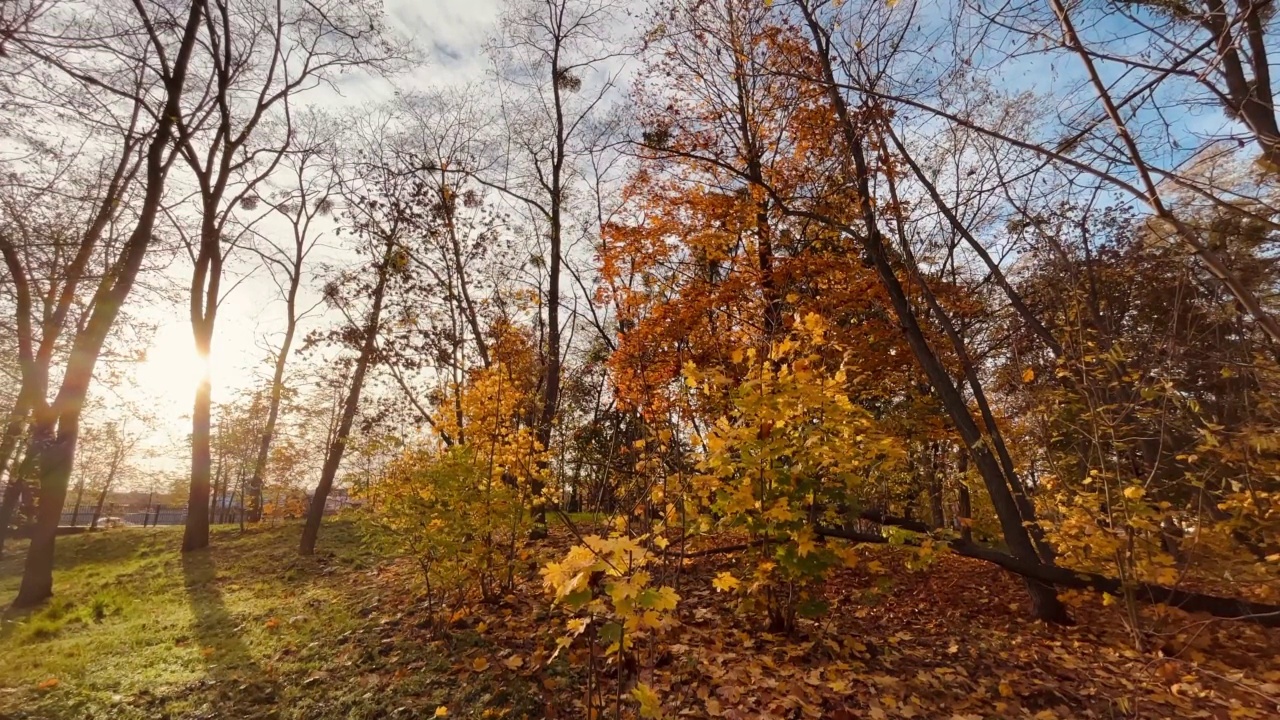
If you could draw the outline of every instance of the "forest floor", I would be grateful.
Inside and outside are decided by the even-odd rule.
[[[298,525],[249,530],[216,529],[210,552],[180,556],[181,528],[123,529],[59,539],[55,601],[34,613],[6,615],[0,628],[0,716],[3,720],[273,718],[587,717],[585,661],[577,647],[550,659],[561,622],[534,579],[499,603],[454,614],[444,631],[422,611],[412,564],[377,558],[363,547],[355,524],[339,520],[323,527],[320,554],[304,561],[295,555]],[[1027,619],[1018,581],[988,564],[947,556],[923,572],[906,571],[898,549],[867,548],[862,568],[837,572],[825,589],[833,611],[790,636],[770,635],[711,589],[710,577],[733,561],[731,556],[710,556],[680,573],[680,623],[644,659],[643,679],[660,693],[668,717],[783,718],[1114,718],[1135,717],[1280,718],[1280,631],[1180,615],[1164,618],[1139,653],[1116,605],[1105,607],[1095,598],[1076,599],[1076,627],[1050,627]],[[0,560],[0,603],[17,592],[21,543]],[[633,702],[596,679],[610,703],[605,718],[633,712]],[[554,529],[546,550],[553,555],[568,543],[564,529]]]

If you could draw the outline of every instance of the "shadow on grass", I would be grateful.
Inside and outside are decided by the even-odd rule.
[[[234,696],[237,703],[274,703],[276,690],[272,681],[264,676],[264,671],[253,658],[218,586],[216,563],[209,549],[182,554],[182,562],[185,590],[193,614],[192,637],[205,664],[208,680],[218,684],[235,683],[234,687],[223,688],[227,694]]]

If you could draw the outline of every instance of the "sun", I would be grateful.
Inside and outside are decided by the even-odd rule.
[[[191,404],[198,385],[210,372],[210,361],[196,352],[190,328],[175,324],[159,327],[146,354],[146,360],[140,367],[138,380],[142,386],[166,401],[179,404]]]

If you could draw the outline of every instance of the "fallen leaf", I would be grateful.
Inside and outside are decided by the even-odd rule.
[[[739,587],[740,581],[729,572],[720,572],[713,580],[712,585],[717,591],[724,592],[730,592]]]

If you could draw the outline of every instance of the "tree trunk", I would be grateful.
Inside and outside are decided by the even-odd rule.
[[[354,418],[357,412],[364,379],[376,349],[376,342],[393,248],[392,242],[388,241],[381,262],[378,267],[378,280],[373,292],[373,303],[364,331],[362,346],[345,400],[336,434],[329,446],[319,482],[310,504],[300,544],[300,555],[313,555],[328,495],[331,489],[343,456]]]
[[[210,522],[215,524],[219,522],[218,509],[220,492],[224,492],[225,485],[224,470],[225,462],[220,460],[217,465],[211,485],[211,490],[209,502],[209,510]]]
[[[252,476],[249,483],[250,503],[248,521],[254,523],[261,522],[263,500],[262,496],[265,471],[268,462],[270,448],[278,418],[283,388],[283,379],[288,355],[296,329],[295,302],[300,273],[296,271],[291,276],[291,284],[287,301],[287,311],[288,315],[286,332],[276,359],[267,418],[260,442]]]
[[[943,498],[943,485],[941,475],[938,471],[938,449],[936,443],[931,443],[927,446],[928,450],[927,468],[926,472],[930,499],[931,521],[934,529],[940,529],[946,526]]]
[[[10,466],[10,461],[17,450],[22,433],[25,426],[28,409],[27,393],[20,391],[14,406],[10,411],[5,427],[4,434],[0,441],[0,473],[4,473]],[[14,482],[14,474],[11,470],[8,475],[9,483]],[[2,542],[2,535],[0,535],[0,542]],[[17,467],[16,462],[13,467]]]
[[[78,407],[74,415],[59,422],[59,433],[54,441],[44,443],[34,451],[38,457],[37,465],[40,488],[36,511],[36,521],[33,527],[23,577],[18,594],[13,604],[13,608],[28,608],[41,604],[52,595],[55,541],[73,462],[79,428]]]
[[[211,383],[207,373],[198,383],[193,411],[192,454],[192,470],[188,501],[188,509],[182,546],[183,553],[199,550],[208,546],[210,518],[209,510],[211,457],[210,446],[211,411]],[[208,343],[201,348],[204,357],[208,357]]]
[[[16,510],[23,491],[23,480],[11,473],[0,504],[0,557],[3,557],[4,544],[7,537],[10,525],[13,521]]]
[[[948,544],[950,548],[959,555],[989,562],[1022,576],[1029,586],[1053,587],[1053,585],[1104,592],[1114,595],[1123,595],[1126,591],[1126,584],[1117,579],[1090,572],[1044,564],[1036,560],[1025,560],[994,549],[959,541]],[[1138,582],[1132,589],[1136,598],[1142,602],[1168,605],[1189,612],[1204,612],[1217,617],[1249,621],[1271,627],[1280,626],[1280,606],[1233,598],[1210,595]],[[818,536],[846,539],[854,542],[886,544],[890,541],[882,535],[831,528],[817,528]]]
[[[554,422],[559,400],[561,377],[560,347],[561,341],[559,318],[562,234],[563,168],[567,146],[566,130],[560,85],[561,73],[559,58],[561,37],[556,36],[551,59],[551,75],[550,80],[553,104],[555,133],[550,175],[549,232],[550,251],[547,296],[547,333],[542,405],[537,427],[537,440],[544,451],[550,446]],[[535,536],[544,536],[546,532],[546,504],[542,496],[545,488],[542,476],[548,469],[548,463],[540,461],[538,465],[539,472],[531,482]]]
[[[961,450],[958,462],[959,475],[958,492],[958,519],[960,536],[965,543],[972,542],[972,511],[970,493],[965,476],[968,470],[969,459],[968,454]]]
[[[1007,478],[941,360],[929,345],[909,299],[892,265],[879,226],[871,189],[870,172],[864,153],[863,138],[854,124],[836,82],[830,58],[825,51],[830,41],[808,5],[800,3],[799,7],[812,33],[831,103],[841,127],[857,185],[859,207],[865,229],[860,233],[850,226],[837,224],[843,233],[860,241],[890,300],[895,314],[914,356],[932,385],[981,473],[1007,542],[1015,556],[1028,562],[1041,562],[1040,556],[1024,523],[1034,523],[1034,517],[1024,517]],[[1034,617],[1054,622],[1070,622],[1065,610],[1051,585],[1028,579]]]
[[[84,480],[83,476],[77,480],[76,489],[76,495],[74,503],[72,516],[70,520],[70,527],[76,526],[84,492]]]
[[[90,531],[96,530],[100,518],[102,510],[109,492],[109,485],[105,485],[99,494],[91,520]]]

